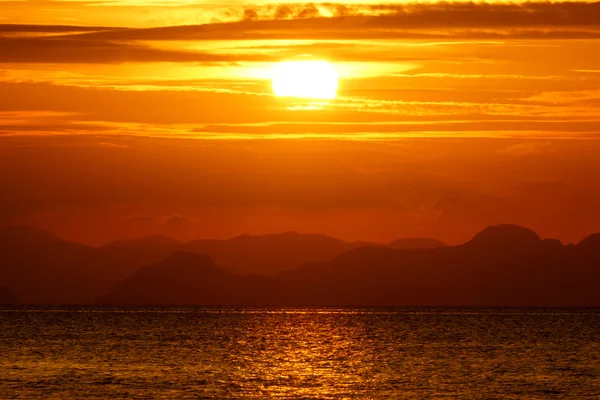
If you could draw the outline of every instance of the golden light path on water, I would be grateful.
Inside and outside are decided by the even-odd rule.
[[[499,398],[516,399],[566,395],[579,398],[595,398],[599,389],[596,372],[600,366],[597,356],[599,339],[598,311],[577,309],[371,308],[180,307],[176,308],[31,308],[29,312],[0,308],[3,328],[0,332],[3,354],[0,364],[0,387],[7,398],[115,399],[119,398],[160,399],[187,398],[224,399],[253,398],[319,399],[432,398]]]

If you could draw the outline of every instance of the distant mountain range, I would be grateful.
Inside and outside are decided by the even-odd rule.
[[[97,248],[64,241],[46,232],[28,228],[6,228],[0,235],[3,257],[9,261],[0,271],[0,285],[11,289],[23,303],[93,303],[119,305],[305,305],[536,306],[600,306],[600,291],[597,287],[600,277],[600,234],[591,235],[576,245],[564,245],[553,239],[541,239],[534,231],[514,225],[499,225],[484,229],[468,242],[457,246],[446,246],[433,239],[406,239],[383,245],[370,243],[348,243],[327,236],[292,233],[258,236],[243,235],[229,240],[202,240],[182,244],[169,238],[154,237],[118,242]]]
[[[271,303],[270,296],[278,297],[279,291],[273,278],[264,277],[256,275],[238,275],[216,266],[208,255],[185,252],[178,252],[171,255],[166,259],[154,264],[142,268],[118,285],[112,292],[97,301],[101,304],[136,305],[251,305]]]
[[[186,243],[180,243],[171,238],[160,236],[153,236],[111,243],[106,247],[123,249],[162,248],[171,253],[178,251],[184,251],[209,255],[217,265],[231,271],[241,274],[257,274],[273,276],[282,271],[294,269],[308,262],[329,260],[337,255],[355,248],[366,246],[378,246],[396,248],[430,248],[446,246],[436,239],[424,238],[413,238],[399,239],[387,244],[380,244],[365,242],[347,242],[324,235],[304,234],[293,232],[257,236],[243,235],[226,240],[196,240]]]
[[[101,247],[91,247],[64,240],[48,232],[33,227],[0,227],[0,254],[4,261],[0,265],[0,286],[5,286],[15,293],[23,303],[46,304],[91,304],[99,297],[109,292],[119,283],[142,267],[164,260],[172,254],[183,251],[196,254],[207,254],[219,266],[230,272],[243,275],[252,274],[274,276],[283,271],[295,269],[309,262],[326,261],[344,252],[363,246],[422,247],[434,247],[445,245],[434,239],[400,239],[389,244],[350,243],[323,235],[309,235],[292,232],[259,236],[242,235],[228,240],[196,240],[185,244],[172,238],[161,236],[151,236],[114,242]]]

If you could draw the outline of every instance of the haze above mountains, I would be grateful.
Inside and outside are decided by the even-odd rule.
[[[357,242],[351,243],[322,235],[305,235],[292,232],[259,236],[242,235],[228,240],[199,240],[183,243],[167,237],[155,236],[116,242],[100,247],[91,247],[63,240],[47,232],[35,228],[21,227],[0,227],[0,250],[3,260],[0,270],[0,303],[15,303],[15,297],[27,304],[191,305],[363,305],[600,306],[600,295],[595,287],[600,275],[600,234],[591,235],[576,245],[562,245],[558,240],[542,239],[533,231],[513,225],[500,225],[486,228],[463,245],[447,246],[434,239],[402,239],[386,244]]]

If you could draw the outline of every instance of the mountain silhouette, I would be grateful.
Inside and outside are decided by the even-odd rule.
[[[272,276],[282,271],[294,269],[308,262],[315,261],[324,261],[330,259],[339,254],[354,248],[360,247],[364,243],[350,243],[324,235],[301,234],[294,232],[256,236],[250,235],[241,235],[228,240],[198,240],[185,244],[181,249],[187,251],[206,254],[210,255],[217,265],[240,274],[259,274]]]
[[[506,224],[491,226],[484,229],[473,237],[466,245],[475,248],[487,249],[508,248],[512,249],[519,248],[527,249],[526,248],[538,245],[541,239],[535,232],[529,229],[521,227],[517,225]]]
[[[323,235],[305,235],[293,232],[259,236],[243,235],[227,240],[199,240],[183,244],[165,237],[150,237],[111,243],[105,246],[93,247],[67,241],[40,229],[21,227],[0,227],[0,250],[3,260],[0,270],[0,286],[5,287],[24,303],[57,304],[89,304],[97,300],[110,304],[232,304],[348,305],[466,305],[599,306],[600,298],[596,285],[600,275],[600,234],[592,234],[576,245],[563,245],[556,239],[541,239],[534,231],[514,225],[499,225],[486,228],[462,245],[446,246],[434,239],[410,239],[394,241],[388,244],[350,243]]]
[[[96,248],[64,240],[48,232],[34,227],[0,227],[0,251],[3,261],[0,267],[0,286],[5,286],[18,296],[22,303],[37,304],[91,304],[98,297],[112,289],[115,285],[144,265],[165,257],[174,250],[158,246],[108,246]]]
[[[40,229],[25,227],[0,227],[0,254],[2,258],[2,264],[0,268],[0,286],[4,286],[17,295],[23,303],[51,303],[60,304],[79,300],[78,293],[81,287],[94,286],[93,277],[81,266],[90,254],[91,248],[83,245],[66,241]]]
[[[286,274],[284,278],[291,288],[287,290],[290,303],[302,303],[308,294],[315,303],[324,304],[421,305],[508,306],[571,306],[600,305],[600,293],[591,283],[600,279],[600,266],[590,255],[600,256],[600,247],[589,248],[584,256],[580,247],[566,246],[555,240],[542,240],[533,231],[513,225],[500,225],[485,229],[464,245],[432,249],[394,250],[379,248],[360,248],[341,255],[329,262],[310,265]],[[311,283],[318,282],[318,287]]]
[[[487,228],[462,245],[419,249],[394,249],[378,246],[366,246],[350,250],[324,262],[313,262],[270,278],[265,277],[255,280],[220,269],[206,256],[181,255],[144,268],[128,279],[114,291],[99,301],[105,304],[266,304],[289,305],[346,305],[493,306],[600,306],[600,292],[596,288],[600,273],[600,242],[595,235],[585,239],[576,246],[564,246],[557,240],[543,240],[533,231],[513,225],[499,225]]]
[[[590,252],[590,255],[595,254],[598,248],[600,248],[600,233],[595,233],[585,238],[581,241],[578,243],[577,247],[581,249],[582,251],[586,252]]]
[[[92,247],[64,240],[48,232],[32,227],[0,227],[0,252],[4,260],[0,267],[0,284],[9,288],[25,303],[54,304],[87,304],[92,303],[142,267],[158,262],[177,252],[183,251],[208,255],[222,268],[240,274],[257,274],[275,276],[280,272],[297,268],[309,262],[326,261],[344,252],[368,244],[363,242],[349,243],[323,235],[309,235],[292,232],[259,236],[244,235],[226,240],[197,240],[185,244],[165,236],[151,236],[113,242],[101,247]]]
[[[241,235],[228,240],[196,240],[181,246],[181,250],[210,255],[217,265],[240,274],[258,274],[270,276],[274,276],[281,272],[295,269],[309,262],[326,261],[346,251],[366,246],[377,246],[399,248],[429,248],[446,246],[436,239],[420,238],[399,239],[387,244],[381,244],[366,242],[347,242],[324,235],[310,234],[302,234],[295,232],[286,232],[284,233],[255,236],[251,235]]]
[[[239,276],[216,266],[210,257],[205,255],[186,252],[177,252],[162,261],[142,268],[129,278],[117,286],[113,292],[106,298],[100,298],[97,303],[114,303],[122,305],[235,305],[243,304],[247,305],[260,304],[266,290],[272,293],[273,289],[273,282],[266,277],[252,276]]]
[[[23,226],[0,226],[0,241],[4,247],[15,246],[22,250],[24,250],[22,246],[46,245],[50,243],[66,243],[66,241],[55,235],[47,231],[35,227]]]

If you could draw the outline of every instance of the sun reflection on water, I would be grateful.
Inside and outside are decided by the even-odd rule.
[[[455,398],[543,398],[546,393],[582,398],[596,398],[600,388],[598,384],[600,329],[599,310],[524,309],[312,308],[191,307],[171,308],[30,308],[4,309],[0,307],[0,351],[0,392],[4,398],[117,399],[125,398],[148,399],[255,399],[278,398],[294,399]]]
[[[243,389],[250,395],[273,397],[327,397],[365,386],[365,382],[361,382],[371,375],[366,363],[361,362],[368,356],[365,347],[361,345],[360,337],[364,334],[360,326],[339,326],[339,312],[324,312],[318,313],[296,310],[279,313],[278,319],[262,318],[249,326],[241,325],[235,331],[235,335],[230,338],[230,360],[234,372],[233,381],[253,383]]]

